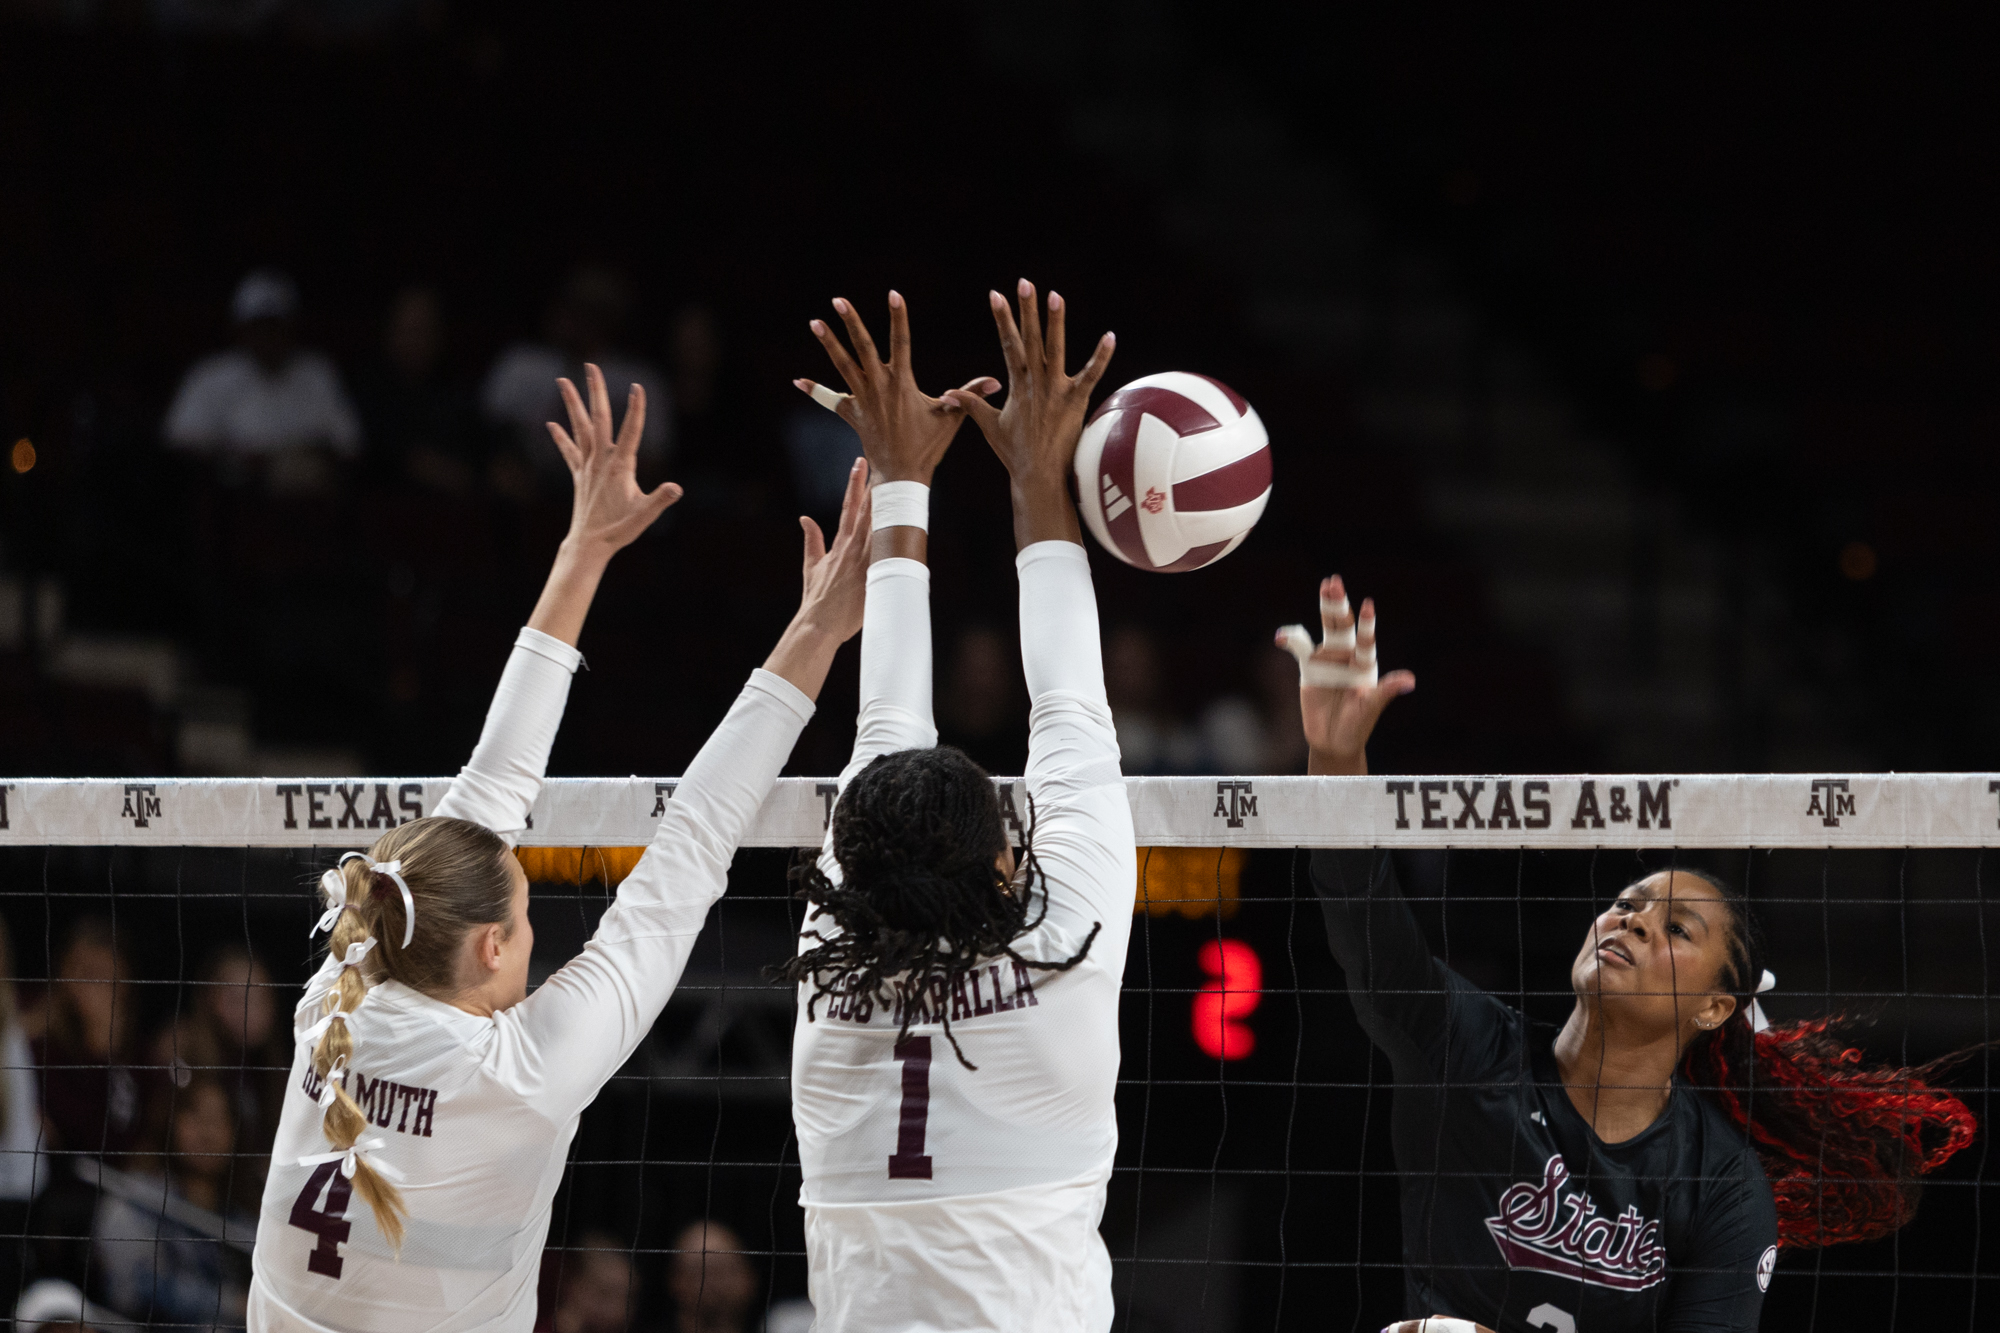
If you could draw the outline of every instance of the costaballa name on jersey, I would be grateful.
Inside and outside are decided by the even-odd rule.
[[[371,1124],[376,1127],[417,1137],[432,1137],[438,1094],[436,1090],[400,1084],[384,1078],[371,1079],[357,1072],[349,1072],[344,1085]],[[316,1102],[325,1084],[309,1064],[299,1089]]]
[[[1516,1182],[1500,1195],[1497,1214],[1485,1222],[1509,1268],[1543,1272],[1591,1285],[1632,1293],[1660,1283],[1666,1275],[1666,1254],[1660,1242],[1660,1222],[1646,1219],[1630,1205],[1615,1219],[1599,1216],[1595,1202],[1581,1189],[1570,1186],[1568,1167],[1559,1153],[1548,1157],[1540,1182]]]
[[[968,970],[951,985],[942,974],[933,974],[924,985],[896,984],[893,1002],[885,1006],[875,994],[864,989],[844,988],[828,997],[825,1015],[832,1019],[864,1025],[887,1012],[896,1027],[902,1028],[907,1011],[910,1026],[949,1021],[955,1023],[1038,1005],[1029,968],[1011,959]]]

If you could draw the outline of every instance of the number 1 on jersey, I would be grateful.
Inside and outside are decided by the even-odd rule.
[[[893,1056],[902,1063],[902,1092],[897,1151],[888,1158],[888,1174],[891,1179],[932,1179],[932,1158],[924,1153],[930,1095],[929,1075],[932,1058],[932,1039],[928,1036],[906,1038],[896,1044]]]

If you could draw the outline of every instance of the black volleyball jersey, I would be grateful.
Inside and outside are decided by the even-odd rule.
[[[1776,1258],[1776,1215],[1769,1183],[1747,1138],[1707,1099],[1676,1079],[1667,1109],[1646,1131],[1620,1144],[1601,1142],[1562,1087],[1552,1048],[1555,1033],[1470,983],[1435,959],[1399,888],[1389,854],[1381,851],[1318,851],[1311,865],[1333,952],[1344,970],[1360,1024],[1390,1059],[1395,1081],[1391,1140],[1401,1180],[1406,1319],[1443,1313],[1477,1321],[1503,1333],[1723,1332],[1755,1329]]]

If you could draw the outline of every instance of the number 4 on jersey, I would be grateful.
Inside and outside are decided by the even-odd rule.
[[[338,1279],[342,1274],[343,1261],[338,1252],[338,1243],[348,1240],[352,1224],[343,1217],[351,1197],[352,1183],[340,1173],[338,1161],[317,1166],[295,1201],[289,1217],[290,1225],[317,1234],[320,1243],[307,1256],[308,1271]],[[326,1193],[326,1205],[323,1211],[314,1208],[323,1188]]]
[[[932,1058],[932,1040],[929,1036],[908,1037],[894,1047],[894,1057],[902,1063],[902,1094],[897,1149],[888,1159],[888,1174],[891,1179],[932,1179],[932,1158],[924,1153],[930,1095],[929,1075]]]

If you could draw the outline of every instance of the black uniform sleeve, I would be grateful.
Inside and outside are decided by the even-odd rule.
[[[1776,1245],[1777,1223],[1773,1194],[1753,1158],[1754,1179],[1746,1174],[1731,1188],[1721,1191],[1692,1228],[1693,1250],[1673,1275],[1662,1333],[1756,1333],[1764,1295],[1758,1272],[1767,1250]]]
[[[1506,1043],[1505,1007],[1454,973],[1434,956],[1419,924],[1403,896],[1389,851],[1381,849],[1314,851],[1310,876],[1322,903],[1331,950],[1346,974],[1351,999],[1362,1027],[1391,1060],[1400,1076],[1413,1069],[1441,1070],[1449,1048],[1456,1068],[1468,1053],[1476,1065]],[[1448,1030],[1455,1028],[1460,1036],[1448,1041]]]

